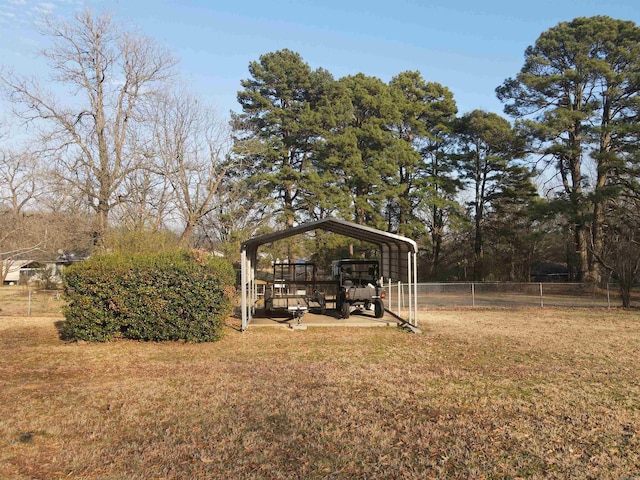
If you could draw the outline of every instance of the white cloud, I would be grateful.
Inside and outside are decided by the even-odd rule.
[[[12,11],[0,7],[0,24],[5,25],[9,25],[15,22],[16,15]]]
[[[53,12],[53,11],[58,6],[53,3],[47,2],[43,2],[38,4],[35,8],[35,9],[38,13],[45,14],[49,14]]]

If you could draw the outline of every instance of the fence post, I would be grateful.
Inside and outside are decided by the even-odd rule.
[[[475,307],[475,285],[472,281],[471,285],[472,301],[472,307]]]
[[[544,308],[543,293],[543,285],[541,281],[539,285],[540,295],[540,307],[543,308]]]
[[[610,294],[609,283],[607,283],[607,301],[608,309],[610,309]]]
[[[28,309],[27,316],[31,316],[31,296],[32,292],[31,288],[28,288]]]

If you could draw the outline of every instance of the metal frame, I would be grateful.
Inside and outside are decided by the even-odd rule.
[[[320,229],[377,245],[380,249],[381,259],[381,275],[386,278],[408,283],[409,297],[408,324],[417,327],[417,245],[415,241],[405,237],[350,222],[329,217],[322,220],[302,224],[292,228],[271,233],[249,239],[241,244],[241,289],[242,331],[246,330],[253,317],[257,300],[257,292],[255,284],[255,271],[257,264],[257,249],[262,245],[310,231]]]

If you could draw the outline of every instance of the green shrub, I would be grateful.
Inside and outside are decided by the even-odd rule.
[[[104,240],[104,248],[111,252],[119,254],[137,255],[138,254],[151,254],[176,251],[178,243],[178,238],[175,233],[168,231],[131,230],[124,228],[118,229],[110,229],[106,234]]]
[[[64,288],[68,303],[64,313],[66,320],[63,327],[63,336],[70,340],[103,341],[119,338],[153,341],[182,340],[197,342],[214,341],[221,337],[223,321],[232,309],[234,273],[232,267],[222,259],[207,256],[200,252],[179,251],[170,253],[129,255],[123,254],[98,256],[72,266],[65,271]]]

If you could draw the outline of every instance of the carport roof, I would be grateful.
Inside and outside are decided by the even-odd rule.
[[[312,222],[305,223],[289,229],[278,231],[252,238],[242,243],[241,249],[248,251],[255,249],[264,244],[269,243],[317,229],[328,231],[377,245],[394,245],[401,251],[415,253],[417,252],[417,246],[416,242],[408,238],[395,234],[386,232],[369,227],[338,219],[331,217]]]
[[[389,278],[406,281],[412,276],[410,271],[411,267],[406,257],[408,253],[417,254],[417,243],[409,238],[331,217],[324,219],[299,225],[292,228],[271,233],[249,239],[241,245],[241,250],[246,252],[249,258],[255,258],[258,247],[262,245],[284,239],[310,231],[320,229],[377,245],[380,249],[382,275]]]

